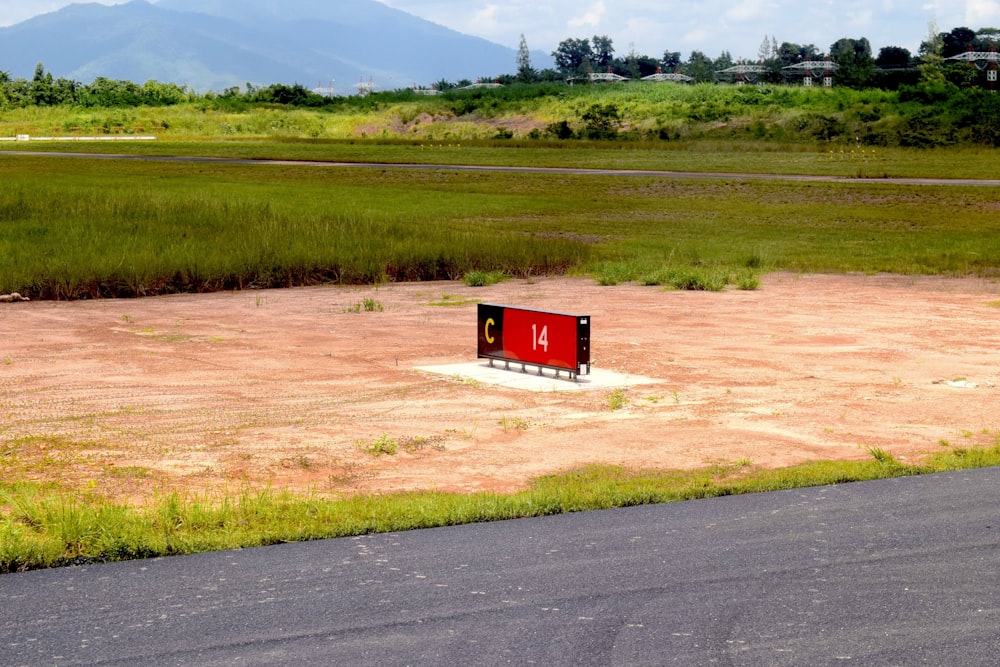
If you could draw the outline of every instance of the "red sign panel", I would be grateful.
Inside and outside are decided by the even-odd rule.
[[[584,316],[518,308],[489,304],[480,304],[478,308],[478,357],[516,362],[584,374],[589,373],[590,359],[590,317]]]

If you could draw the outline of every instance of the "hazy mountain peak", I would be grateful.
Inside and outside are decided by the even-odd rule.
[[[379,89],[393,89],[440,81],[470,80],[516,72],[516,50],[457,32],[371,0],[161,0],[155,4],[138,0],[121,5],[75,4],[0,30],[0,69],[16,77],[30,78],[38,61],[55,76],[88,82],[99,76],[143,82],[152,79],[189,86],[201,91],[245,84],[298,83],[310,86],[335,80],[334,88],[349,92],[351,84],[373,76]]]

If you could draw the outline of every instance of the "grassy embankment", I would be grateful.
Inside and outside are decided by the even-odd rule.
[[[495,90],[459,91],[429,98],[405,92],[379,93],[367,98],[341,98],[317,109],[251,104],[239,98],[205,98],[175,106],[122,108],[39,107],[0,110],[0,138],[21,134],[57,136],[154,134],[157,143],[128,149],[158,154],[204,154],[203,140],[213,142],[210,153],[240,157],[274,157],[365,160],[374,141],[397,144],[379,147],[378,160],[597,167],[688,169],[694,164],[704,170],[824,174],[870,177],[895,176],[975,177],[996,172],[995,152],[982,147],[993,146],[997,100],[986,91],[921,89],[900,91],[805,88],[798,86],[687,86],[636,83],[616,86],[512,86]],[[59,149],[118,152],[121,144],[65,143]],[[894,150],[898,148],[965,147],[964,151],[918,152]],[[0,146],[44,150],[52,145],[4,143]],[[585,141],[590,138],[610,136],[619,141]],[[436,145],[453,150],[422,150]],[[575,139],[555,140],[567,132]]]
[[[241,96],[191,97],[189,102],[163,107],[52,107],[0,108],[0,137],[21,134],[169,134],[175,137],[205,139],[255,137],[323,139],[336,138],[401,138],[448,141],[477,139],[567,136],[606,136],[608,129],[624,140],[679,141],[693,139],[744,140],[807,144],[818,141],[883,146],[923,147],[972,143],[989,144],[991,117],[997,103],[987,90],[949,88],[931,84],[896,91],[811,88],[777,85],[739,87],[707,84],[688,86],[634,82],[627,85],[569,87],[556,84],[515,85],[491,90],[451,91],[439,96],[417,96],[408,91],[380,92],[365,98],[351,97],[317,101],[319,105],[295,108],[251,102]]]
[[[995,275],[1000,262],[1000,237],[991,188],[893,185],[886,183],[803,183],[744,180],[690,181],[667,178],[314,168],[253,165],[152,163],[2,156],[0,174],[6,187],[0,193],[0,292],[18,290],[36,297],[75,297],[327,281],[342,282],[457,277],[474,270],[501,270],[512,275],[567,271],[590,274],[607,283],[623,281],[664,282],[688,271],[710,283],[768,269]],[[94,489],[70,490],[20,482],[3,475],[0,484],[0,572],[85,560],[119,559],[524,516],[782,488],[1000,463],[1000,441],[987,448],[948,448],[920,465],[902,465],[880,450],[863,463],[822,462],[780,471],[756,471],[740,463],[691,473],[650,473],[598,468],[540,479],[527,491],[512,496],[416,494],[335,501],[256,492],[230,499],[166,497],[146,509],[108,503]],[[269,129],[238,142],[128,145],[129,151],[412,162],[464,162],[879,176],[980,175],[993,156],[976,150],[913,153],[902,149],[852,150],[850,144],[768,143],[758,150],[741,139],[687,143],[683,137],[662,143],[489,142],[472,146],[444,143],[301,142],[301,127],[282,136]],[[126,145],[47,144],[41,147],[123,151]],[[0,467],[15,459],[16,447],[0,451]],[[187,110],[207,123],[208,112]]]

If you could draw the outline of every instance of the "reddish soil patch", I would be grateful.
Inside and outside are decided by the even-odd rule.
[[[516,280],[483,289],[456,283],[396,284],[377,289],[328,287],[65,303],[43,302],[0,304],[0,399],[4,414],[0,431],[0,468],[5,478],[55,482],[65,488],[139,500],[173,488],[203,492],[269,486],[325,495],[415,489],[512,491],[534,476],[596,462],[642,467],[688,468],[746,459],[760,466],[782,466],[815,459],[863,459],[874,446],[907,461],[951,445],[994,444],[1000,436],[997,385],[1000,380],[1000,287],[979,279],[776,275],[766,276],[759,291],[679,292],[639,286],[600,287],[585,279]],[[626,407],[611,411],[607,391],[524,392],[422,373],[413,368],[475,360],[475,300],[592,315],[594,366],[659,379],[662,383],[628,388]],[[397,454],[376,456],[364,451],[384,435],[402,445]],[[383,312],[346,312],[367,297],[381,303]]]

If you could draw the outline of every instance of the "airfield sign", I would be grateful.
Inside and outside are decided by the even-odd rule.
[[[494,361],[503,362],[508,369],[511,363],[519,364],[523,373],[528,365],[536,367],[541,375],[543,369],[555,369],[557,376],[564,370],[574,379],[579,375],[587,375],[590,371],[590,316],[578,315],[491,304],[478,304],[478,358],[488,358],[492,366]]]

